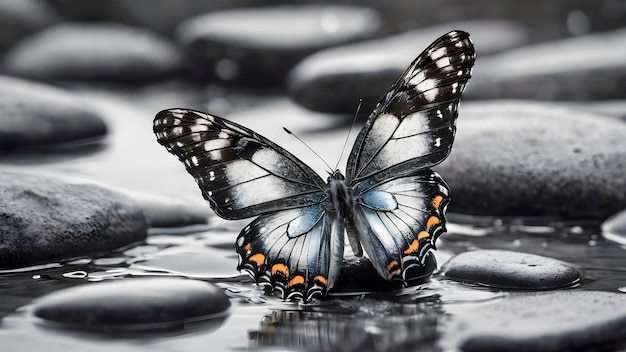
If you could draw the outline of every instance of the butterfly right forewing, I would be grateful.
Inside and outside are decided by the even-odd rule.
[[[372,113],[357,138],[348,160],[346,179],[353,184],[383,171],[390,175],[398,175],[411,170],[431,167],[443,161],[450,152],[454,138],[458,113],[458,105],[463,91],[470,77],[475,58],[474,48],[468,33],[460,31],[453,31],[437,39],[417,57],[397,81]]]

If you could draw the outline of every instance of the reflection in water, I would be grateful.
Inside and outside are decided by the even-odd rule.
[[[258,330],[249,332],[250,344],[260,348],[269,346],[302,349],[309,351],[394,351],[403,350],[440,351],[437,345],[439,320],[443,317],[442,306],[436,303],[400,304],[386,301],[367,300],[338,301],[336,306],[317,311],[312,309],[304,310],[276,310],[265,316],[260,323]]]

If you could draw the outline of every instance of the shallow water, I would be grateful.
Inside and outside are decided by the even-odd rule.
[[[380,294],[357,292],[306,305],[287,302],[266,295],[246,276],[235,271],[237,260],[233,242],[246,221],[227,222],[212,216],[209,226],[184,229],[153,229],[145,242],[102,255],[0,273],[0,340],[9,351],[45,349],[50,352],[71,350],[170,351],[242,350],[250,347],[275,351],[280,349],[335,350],[442,350],[438,340],[452,338],[444,326],[450,317],[516,292],[507,292],[452,282],[436,274],[429,283],[392,293]],[[205,206],[197,187],[182,165],[157,144],[151,132],[152,117],[160,109],[178,106],[213,108],[279,143],[323,173],[326,167],[299,143],[282,132],[281,126],[287,126],[303,138],[326,160],[333,165],[348,130],[344,117],[308,113],[281,97],[213,96],[209,105],[207,97],[177,93],[178,89],[165,86],[146,93],[116,93],[106,88],[76,89],[96,110],[102,113],[111,127],[110,137],[87,152],[65,152],[58,154],[25,153],[1,160],[7,167],[46,174],[55,173],[83,177],[124,189],[164,195]],[[31,311],[33,300],[59,289],[104,280],[127,279],[147,276],[177,276],[199,279],[218,284],[231,298],[232,307],[225,317],[152,332],[120,332],[110,333],[79,331],[52,326],[34,318]],[[626,291],[626,247],[609,242],[601,236],[598,223],[580,222],[564,223],[551,219],[511,219],[479,218],[450,214],[449,232],[440,239],[436,256],[440,265],[456,254],[475,249],[502,249],[537,254],[571,263],[580,271],[582,279],[572,290]],[[449,209],[454,212],[454,202]]]

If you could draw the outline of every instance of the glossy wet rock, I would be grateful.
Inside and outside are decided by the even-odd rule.
[[[485,55],[521,45],[527,41],[528,33],[519,23],[508,21],[467,21],[435,26],[423,29],[418,29],[392,36],[324,50],[310,56],[297,65],[290,74],[288,83],[289,93],[295,101],[312,110],[325,112],[354,114],[360,99],[364,100],[360,110],[368,114],[412,61],[435,39],[452,30],[459,29],[469,32],[480,55]]]
[[[137,203],[142,208],[150,227],[157,228],[178,227],[207,224],[211,213],[211,208],[207,205],[203,207],[194,203],[148,193],[133,192],[129,194]]]
[[[329,294],[337,293],[382,292],[400,289],[403,286],[397,282],[390,282],[380,277],[369,260],[363,257],[345,256],[343,260],[339,275],[334,286]],[[415,267],[407,272],[407,277],[411,278],[407,283],[408,286],[418,285],[427,282],[430,278],[437,265],[434,255],[432,253],[427,256],[423,267]]]
[[[47,85],[5,76],[0,76],[0,129],[0,153],[8,151],[26,148],[46,148],[56,145],[87,141],[102,137],[106,134],[107,128],[101,117],[89,109],[88,105],[77,95]]]
[[[463,351],[548,351],[587,350],[595,347],[604,350],[601,346],[624,338],[621,332],[626,321],[626,295],[599,291],[556,291],[548,293],[521,295],[512,296],[495,302],[488,302],[468,311],[453,316],[449,323],[445,325],[440,341],[446,351],[452,349],[454,345]]]
[[[492,99],[579,100],[606,99],[622,99],[626,90],[626,66],[622,48],[626,47],[626,28],[615,31],[593,34],[585,36],[534,45],[507,52],[491,57],[485,57],[477,60],[472,79],[465,94],[466,98]]]
[[[180,52],[172,43],[144,29],[131,27],[119,24],[95,23],[66,23],[51,27],[22,40],[7,53],[4,61],[6,73],[38,80],[87,81],[122,81],[127,82],[153,80],[170,76],[178,70],[181,63]]]
[[[441,272],[444,277],[458,281],[496,288],[509,289],[528,289],[532,290],[551,289],[572,285],[580,281],[580,276],[575,267],[567,263],[554,259],[532,254],[515,252],[503,250],[477,250],[462,253],[452,258],[442,266]]]
[[[201,79],[218,80],[238,85],[251,86],[274,86],[282,84],[289,69],[306,56],[318,50],[336,45],[370,37],[378,30],[380,23],[377,13],[365,8],[349,6],[309,5],[300,6],[281,6],[261,8],[246,8],[209,13],[192,18],[181,23],[177,30],[178,41],[185,46],[188,62],[188,74],[193,79]]]
[[[603,219],[626,207],[626,180],[623,176],[626,172],[626,124],[616,119],[565,108],[552,104],[533,103],[518,101],[461,103],[456,137],[451,154],[448,159],[434,169],[446,180],[452,191],[452,201],[448,211],[476,215],[501,216],[550,216],[570,219],[579,218]]]
[[[625,210],[613,215],[604,221],[601,226],[602,230],[602,235],[607,239],[614,242],[624,245],[626,245],[626,210]]]
[[[203,320],[222,313],[230,307],[230,302],[222,289],[209,283],[193,280],[167,278],[128,279],[88,284],[55,292],[39,299],[34,305],[33,314],[40,318],[69,327],[94,330],[147,330],[182,327],[185,322]]]
[[[0,179],[0,268],[14,268],[109,251],[145,239],[147,231],[147,224],[141,209],[135,205],[131,199],[117,192],[93,184],[53,177],[47,177],[15,172],[1,171]]]

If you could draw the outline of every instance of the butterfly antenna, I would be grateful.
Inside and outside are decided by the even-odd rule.
[[[340,156],[334,169],[332,170],[336,170],[342,158],[346,148],[351,132],[353,129],[355,125],[362,103],[362,99],[359,99],[359,103],[358,105],[350,128],[341,151]]]
[[[283,127],[283,130],[288,134],[293,136],[305,146],[321,160],[329,169],[331,174],[333,173],[335,169],[332,169],[328,163],[316,152],[307,144],[299,137],[285,127]]]

